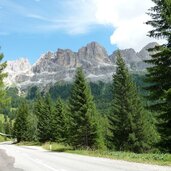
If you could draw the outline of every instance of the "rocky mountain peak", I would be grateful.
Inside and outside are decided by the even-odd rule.
[[[9,86],[14,85],[18,87],[22,91],[27,91],[28,87],[37,86],[41,88],[44,88],[55,83],[59,81],[70,81],[74,78],[76,67],[82,67],[85,73],[86,78],[93,82],[98,80],[103,81],[110,81],[112,78],[112,76],[116,69],[116,61],[117,51],[114,51],[112,55],[108,56],[107,52],[103,46],[96,42],[92,42],[79,49],[76,53],[69,49],[57,49],[57,51],[53,52],[48,51],[47,53],[41,55],[41,56],[35,64],[31,66],[28,60],[23,58],[19,60],[13,61],[8,61],[8,65],[5,71],[8,73],[8,77],[6,80]],[[120,50],[121,54],[124,59],[129,70],[134,71],[145,71],[148,64],[144,63],[144,59],[149,59],[150,57],[149,53],[147,49],[155,46],[157,43],[151,43],[146,46],[139,52],[135,52],[135,50],[131,48],[130,49]]]
[[[89,43],[85,46],[87,47],[82,47],[87,49],[87,52],[91,52],[95,55],[100,52],[105,53],[103,54],[107,55],[107,53],[104,47],[98,43],[96,42],[93,42]]]
[[[137,56],[137,55],[134,49],[130,48],[131,49],[119,50],[121,54],[121,56],[122,56],[124,60],[127,64],[132,62],[136,62],[140,60]],[[115,63],[116,63],[116,61],[117,53],[119,52],[115,51],[114,51],[112,55],[109,56],[112,62]]]
[[[158,43],[154,42],[148,44],[143,48],[142,49],[138,54],[139,58],[141,58],[141,60],[146,60],[150,58],[150,52],[149,54],[148,49],[153,48],[158,45],[160,45]]]
[[[8,61],[7,63],[7,67],[6,67],[4,72],[8,73],[8,77],[5,80],[5,82],[8,84],[6,85],[11,85],[16,83],[16,78],[17,76],[22,74],[25,75],[32,75],[31,68],[31,64],[30,64],[28,59],[26,58],[20,58],[22,59],[18,59],[15,61]]]
[[[144,49],[149,50],[147,49],[153,48],[158,45],[160,45],[156,42],[152,42],[148,44],[143,48],[142,47],[142,51]]]
[[[30,64],[28,59],[26,58],[20,58],[22,59],[18,59],[15,61],[8,61],[7,64],[6,71],[8,71],[13,72],[11,71],[16,72],[22,72],[30,69],[31,68],[31,64]]]
[[[96,42],[92,42],[86,45],[86,46],[81,48],[80,50],[79,48],[78,55],[79,59],[85,60],[89,60],[87,61],[91,60],[94,64],[95,61],[96,65],[98,63],[104,64],[102,63],[108,63],[110,64],[111,62],[108,57],[107,50],[106,52],[105,48],[98,43]]]

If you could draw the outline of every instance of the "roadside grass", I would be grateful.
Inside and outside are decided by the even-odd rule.
[[[153,153],[140,154],[129,152],[123,152],[111,151],[93,150],[84,150],[86,149],[75,150],[70,146],[62,144],[54,143],[50,143],[48,142],[44,144],[43,143],[42,147],[47,150],[59,152],[64,152],[76,154],[83,155],[91,156],[96,157],[100,157],[112,159],[129,161],[134,162],[150,164],[154,164],[161,165],[171,166],[171,154]]]
[[[1,136],[0,134],[0,142],[10,141],[9,140],[11,139]]]
[[[23,141],[19,143],[16,143],[16,145],[21,146],[42,146],[42,143],[34,141],[28,142],[30,141]]]
[[[71,146],[58,143],[51,142],[53,143],[49,142],[47,142],[41,146],[43,147],[43,148],[47,150],[59,152],[68,152],[73,151],[73,148]]]
[[[150,164],[165,165],[171,166],[171,154],[159,154],[152,153],[142,154],[138,154],[129,152],[125,152],[109,151],[104,151],[94,150],[96,151],[90,150],[74,150],[76,151],[71,151],[71,153],[79,154],[84,155],[92,156],[97,157],[101,157],[113,159],[129,161],[133,162],[144,163]]]
[[[3,142],[4,141],[4,137],[0,135],[0,142]]]

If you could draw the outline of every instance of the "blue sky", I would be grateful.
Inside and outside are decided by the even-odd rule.
[[[109,24],[108,26],[96,24],[93,20],[91,24],[89,16],[85,17],[87,21],[78,21],[82,18],[76,16],[82,11],[72,8],[74,8],[68,1],[64,0],[65,2],[61,3],[61,0],[0,0],[0,18],[1,22],[0,35],[0,42],[1,50],[5,56],[5,60],[14,60],[20,57],[28,57],[31,63],[34,63],[39,57],[43,53],[47,51],[54,51],[58,48],[69,48],[76,51],[81,47],[92,41],[96,41],[100,43],[105,46],[110,54],[116,47],[110,43],[110,36],[112,33],[113,29]],[[68,23],[73,21],[73,24]]]
[[[14,60],[23,57],[27,57],[32,64],[39,58],[41,54],[50,51],[54,51],[58,48],[69,48],[76,51],[81,47],[92,41],[97,41],[106,48],[109,54],[118,47],[122,49],[131,47],[138,50],[151,41],[146,35],[147,31],[151,29],[144,25],[144,21],[146,21],[147,17],[145,13],[151,6],[151,0],[144,0],[144,5],[136,6],[142,1],[138,0],[129,0],[129,2],[124,0],[117,1],[113,0],[0,0],[0,42],[1,50],[5,56],[5,60]]]
[[[4,54],[5,58],[3,59],[8,60],[15,60],[22,57],[27,57],[31,63],[33,63],[39,58],[41,54],[46,52],[49,51],[56,51],[58,47],[59,48],[67,49],[68,48],[74,50],[72,51],[77,51],[80,47],[84,46],[88,43],[92,41],[96,41],[98,42],[106,48],[109,54],[113,52],[116,47],[117,46],[111,45],[110,40],[109,38],[113,30],[109,27],[100,26],[102,27],[96,27],[90,32],[83,34],[71,35],[66,33],[62,31],[57,31],[53,33],[30,33],[32,34],[24,33],[16,33],[4,36],[0,36],[0,40],[1,50]]]

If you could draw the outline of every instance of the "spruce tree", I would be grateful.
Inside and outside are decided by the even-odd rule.
[[[83,72],[81,68],[78,68],[76,72],[75,80],[72,88],[70,100],[69,99],[70,115],[71,113],[70,120],[71,125],[70,134],[70,142],[74,147],[93,148],[101,148],[103,143],[103,139],[102,139],[98,123],[98,114],[96,110],[95,104],[94,104],[90,89],[85,79]]]
[[[119,52],[118,51],[117,61],[117,65],[116,74],[113,75],[113,91],[112,110],[110,115],[109,116],[109,124],[110,124],[109,128],[111,132],[110,137],[109,135],[110,144],[113,144],[113,147],[117,150],[125,151],[142,152],[149,150],[154,140],[155,140],[152,132],[156,133],[151,124],[147,115],[147,112],[144,111],[142,103],[140,98],[138,95],[137,88],[131,77]]]
[[[43,98],[39,96],[35,103],[34,112],[37,116],[38,120],[37,126],[38,136],[39,141],[42,142],[51,141],[52,139],[52,125],[51,125],[53,109],[52,111],[52,104],[51,99],[49,95],[45,95],[47,96]]]
[[[17,137],[17,142],[24,141],[28,140],[27,139],[27,118],[29,113],[28,106],[26,101],[22,101],[24,102],[21,102],[20,106],[18,107],[17,114],[14,125],[13,131],[13,135],[16,139]]]
[[[6,91],[4,85],[4,79],[7,75],[7,73],[4,73],[4,69],[6,68],[7,63],[5,62],[1,62],[3,58],[4,57],[2,53],[0,53],[0,112],[2,112],[2,111],[6,106],[9,102],[10,100],[6,95]]]
[[[150,13],[149,14],[152,18],[153,19],[149,21],[146,23],[152,26],[153,26],[153,30],[150,31],[149,34],[150,37],[159,38],[163,38],[167,40],[167,44],[160,45],[148,50],[152,53],[150,61],[149,59],[145,61],[151,65],[147,69],[148,73],[146,75],[146,82],[148,82],[149,83],[146,89],[148,91],[148,95],[146,96],[149,101],[149,103],[148,107],[153,111],[157,113],[158,121],[158,130],[160,134],[161,138],[161,146],[166,148],[167,149],[170,144],[169,142],[171,134],[171,131],[169,135],[170,128],[166,126],[168,125],[163,123],[169,122],[169,118],[171,118],[171,115],[165,115],[168,111],[168,107],[167,100],[165,94],[166,90],[167,92],[170,87],[171,89],[171,0],[152,0],[155,4],[155,6],[150,9]],[[167,139],[166,135],[168,135],[168,141],[165,139]]]
[[[4,130],[5,134],[10,134],[10,126],[9,119],[5,114],[4,119]]]
[[[33,112],[37,117],[41,116],[43,106],[44,102],[43,104],[44,101],[44,98],[39,94],[41,93],[38,93],[34,102],[33,107]]]
[[[4,126],[2,121],[0,119],[0,132],[3,132],[4,130]]]
[[[37,141],[38,139],[37,134],[38,134],[37,130],[37,126],[38,120],[36,115],[30,112],[27,118],[27,140],[30,141]]]
[[[56,103],[54,111],[52,117],[52,128],[53,136],[53,140],[59,143],[65,143],[67,142],[68,132],[68,119],[66,111],[64,102],[59,98],[58,98]]]
[[[160,132],[162,136],[161,143],[161,148],[165,151],[171,153],[171,87],[166,93],[166,103],[165,110],[160,116],[160,117],[162,120],[159,124]]]

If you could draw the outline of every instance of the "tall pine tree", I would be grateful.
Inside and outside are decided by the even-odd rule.
[[[70,142],[74,147],[93,148],[101,148],[103,145],[103,139],[102,139],[98,123],[98,114],[96,110],[95,104],[94,104],[90,89],[85,79],[83,72],[81,68],[77,68],[74,84],[72,88],[71,95],[69,103],[71,117],[70,121],[71,125],[70,134]]]
[[[2,53],[0,53],[0,112],[2,112],[2,111],[6,106],[9,102],[10,100],[8,97],[7,99],[6,92],[4,85],[4,81],[3,83],[5,77],[7,76],[7,73],[4,73],[4,69],[6,68],[7,63],[5,62],[1,62],[3,58],[4,57]]]
[[[30,141],[37,141],[38,138],[37,137],[38,132],[37,131],[37,126],[38,120],[36,115],[30,112],[27,118],[27,140]]]
[[[149,34],[150,37],[159,38],[163,38],[167,40],[167,43],[162,45],[156,46],[148,51],[152,52],[151,59],[146,61],[146,62],[150,64],[150,67],[146,69],[148,72],[146,76],[146,80],[149,84],[148,83],[149,86],[145,88],[148,92],[147,98],[150,102],[149,104],[149,108],[157,113],[158,113],[158,122],[159,120],[158,129],[159,130],[161,137],[161,146],[167,149],[170,144],[169,142],[170,140],[171,133],[170,131],[170,136],[168,133],[170,129],[165,123],[169,122],[171,115],[166,115],[168,106],[166,98],[165,93],[170,87],[171,89],[171,0],[152,0],[155,4],[155,6],[150,9],[150,13],[149,14],[152,18],[152,20],[146,23],[152,26],[153,26],[153,30],[150,31]],[[167,139],[166,135],[168,135],[168,141]],[[171,150],[171,145],[170,147],[170,152]]]
[[[47,94],[46,96],[42,98],[41,96],[38,97],[35,103],[34,112],[37,116],[38,120],[37,126],[38,138],[40,142],[52,141],[52,114],[53,112],[51,99],[49,95]]]
[[[160,118],[162,119],[162,123],[161,121],[159,125],[160,127],[160,132],[162,136],[161,142],[161,146],[164,151],[171,153],[171,87],[166,93],[166,103],[164,111],[161,115]]]
[[[18,107],[17,114],[14,125],[13,131],[13,135],[16,139],[17,137],[17,142],[24,141],[28,140],[27,139],[27,118],[29,113],[28,106],[26,101],[22,101],[24,102],[21,102],[20,106]]]
[[[110,125],[109,128],[111,132],[109,139],[114,148],[117,150],[125,151],[142,152],[149,150],[154,140],[155,130],[149,122],[149,118],[143,108],[140,97],[138,95],[137,88],[130,75],[129,74],[124,62],[119,52],[118,51],[117,62],[117,66],[116,73],[113,77],[113,91],[112,110],[109,116],[109,121]]]
[[[68,120],[67,113],[66,111],[64,102],[59,98],[58,98],[56,103],[54,111],[52,117],[52,128],[53,136],[53,140],[59,143],[67,143],[68,133],[68,124],[69,126]]]

